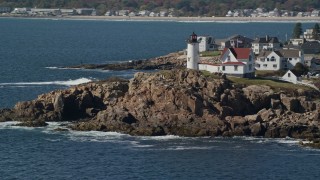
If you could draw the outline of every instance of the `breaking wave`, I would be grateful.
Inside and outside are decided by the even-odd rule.
[[[92,81],[92,79],[84,78],[79,78],[79,79],[63,81],[58,81],[40,82],[24,82],[6,83],[0,83],[0,86],[4,86],[2,87],[9,86],[15,86],[19,87],[24,86],[31,86],[35,85],[39,86],[44,85],[59,85],[68,86],[77,85],[90,82]]]

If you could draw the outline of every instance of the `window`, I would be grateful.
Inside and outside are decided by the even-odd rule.
[[[250,54],[249,56],[249,61],[253,60],[252,59],[252,56]]]
[[[230,54],[227,58],[228,61],[232,60],[231,59]]]
[[[292,60],[292,58],[289,58],[289,60]]]
[[[234,71],[238,71],[238,65],[235,65],[234,67]]]
[[[225,71],[225,66],[222,66],[222,71]]]
[[[259,68],[260,68],[260,64],[256,64],[256,67]]]
[[[267,61],[269,61],[269,58],[267,58]]]
[[[191,57],[188,57],[188,61],[190,61]]]
[[[273,55],[270,60],[271,61],[275,61],[275,57]]]
[[[292,74],[288,73],[288,77],[291,77],[291,75]]]
[[[276,68],[277,68],[277,64],[274,64],[273,67]]]
[[[265,58],[260,58],[260,61],[264,62],[265,60]]]
[[[264,67],[267,67],[267,64],[263,64]]]

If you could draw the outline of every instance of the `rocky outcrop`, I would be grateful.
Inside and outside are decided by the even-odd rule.
[[[162,71],[151,73],[138,73],[130,80],[126,80],[114,78],[105,81],[93,82],[73,87],[66,90],[59,90],[44,94],[32,101],[17,103],[13,109],[0,110],[0,121],[7,121],[11,120],[22,121],[21,125],[32,126],[41,126],[50,121],[72,121],[71,129],[85,131],[93,130],[102,131],[113,131],[136,135],[145,135],[150,136],[170,134],[184,136],[259,136],[276,138],[290,136],[290,137],[311,139],[320,137],[319,124],[320,118],[318,105],[307,96],[300,96],[296,97],[287,95],[283,92],[275,92],[270,87],[254,85],[245,87],[233,84],[224,77],[215,75],[205,77],[201,72],[181,69]]]
[[[154,70],[156,69],[167,70],[175,68],[182,68],[184,67],[184,63],[179,58],[181,56],[180,53],[172,53],[165,56],[162,56],[154,58],[143,60],[135,60],[127,62],[124,62],[112,64],[98,64],[100,65],[94,64],[84,64],[67,67],[68,68],[73,68],[92,69],[113,70],[119,71],[120,70],[127,70],[131,69],[142,70]]]

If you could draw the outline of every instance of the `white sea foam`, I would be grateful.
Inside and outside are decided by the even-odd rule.
[[[12,128],[14,124],[15,125],[19,123],[20,122],[14,121],[9,121],[7,122],[1,122],[0,125],[0,129],[5,129]]]
[[[22,86],[43,85],[61,85],[68,86],[77,85],[90,82],[93,80],[86,78],[78,78],[80,79],[70,80],[72,79],[65,81],[58,81],[40,82],[24,82],[6,83],[0,83],[0,86]]]
[[[66,135],[68,136],[70,140],[74,141],[87,142],[85,141],[98,142],[120,142],[124,141],[128,142],[125,140],[123,140],[123,137],[130,136],[124,134],[113,132],[109,132],[91,131],[85,131],[87,132],[79,131],[68,131],[70,132]]]
[[[45,67],[46,69],[59,70],[79,70],[83,68],[70,68],[60,67],[56,67],[52,66],[54,67]]]
[[[130,141],[130,144],[135,148],[147,148],[154,147],[154,145],[152,145],[140,144],[140,142],[136,141]]]
[[[208,150],[214,148],[212,147],[206,146],[202,147],[196,146],[174,146],[176,147],[172,147],[164,149],[165,150],[178,150],[176,151],[183,150]]]
[[[290,138],[284,138],[280,139],[275,139],[274,141],[278,142],[276,143],[285,144],[298,144],[299,142],[299,140]]]
[[[182,138],[186,139],[186,137],[177,136],[173,135],[167,135],[165,136],[145,136],[137,137],[141,140],[153,140],[164,141],[178,139],[184,139]]]
[[[110,70],[96,69],[91,69],[77,68],[71,68],[57,67],[45,67],[46,69],[61,70],[75,70],[88,71],[101,72],[105,73],[106,72],[110,72]]]

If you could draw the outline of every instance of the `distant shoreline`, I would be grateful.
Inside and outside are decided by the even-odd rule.
[[[78,19],[99,20],[122,20],[143,21],[165,21],[184,22],[296,22],[301,21],[316,22],[320,22],[320,17],[143,17],[135,16],[137,17],[119,16],[69,16],[64,18],[73,19]]]
[[[289,22],[319,22],[320,24],[320,17],[143,17],[137,16],[133,17],[125,16],[64,16],[60,17],[54,16],[46,16],[40,17],[24,16],[2,15],[0,17],[9,18],[21,18],[40,19],[71,20],[94,20],[117,21],[154,21],[189,22],[281,22],[279,23],[284,22],[282,23]]]

